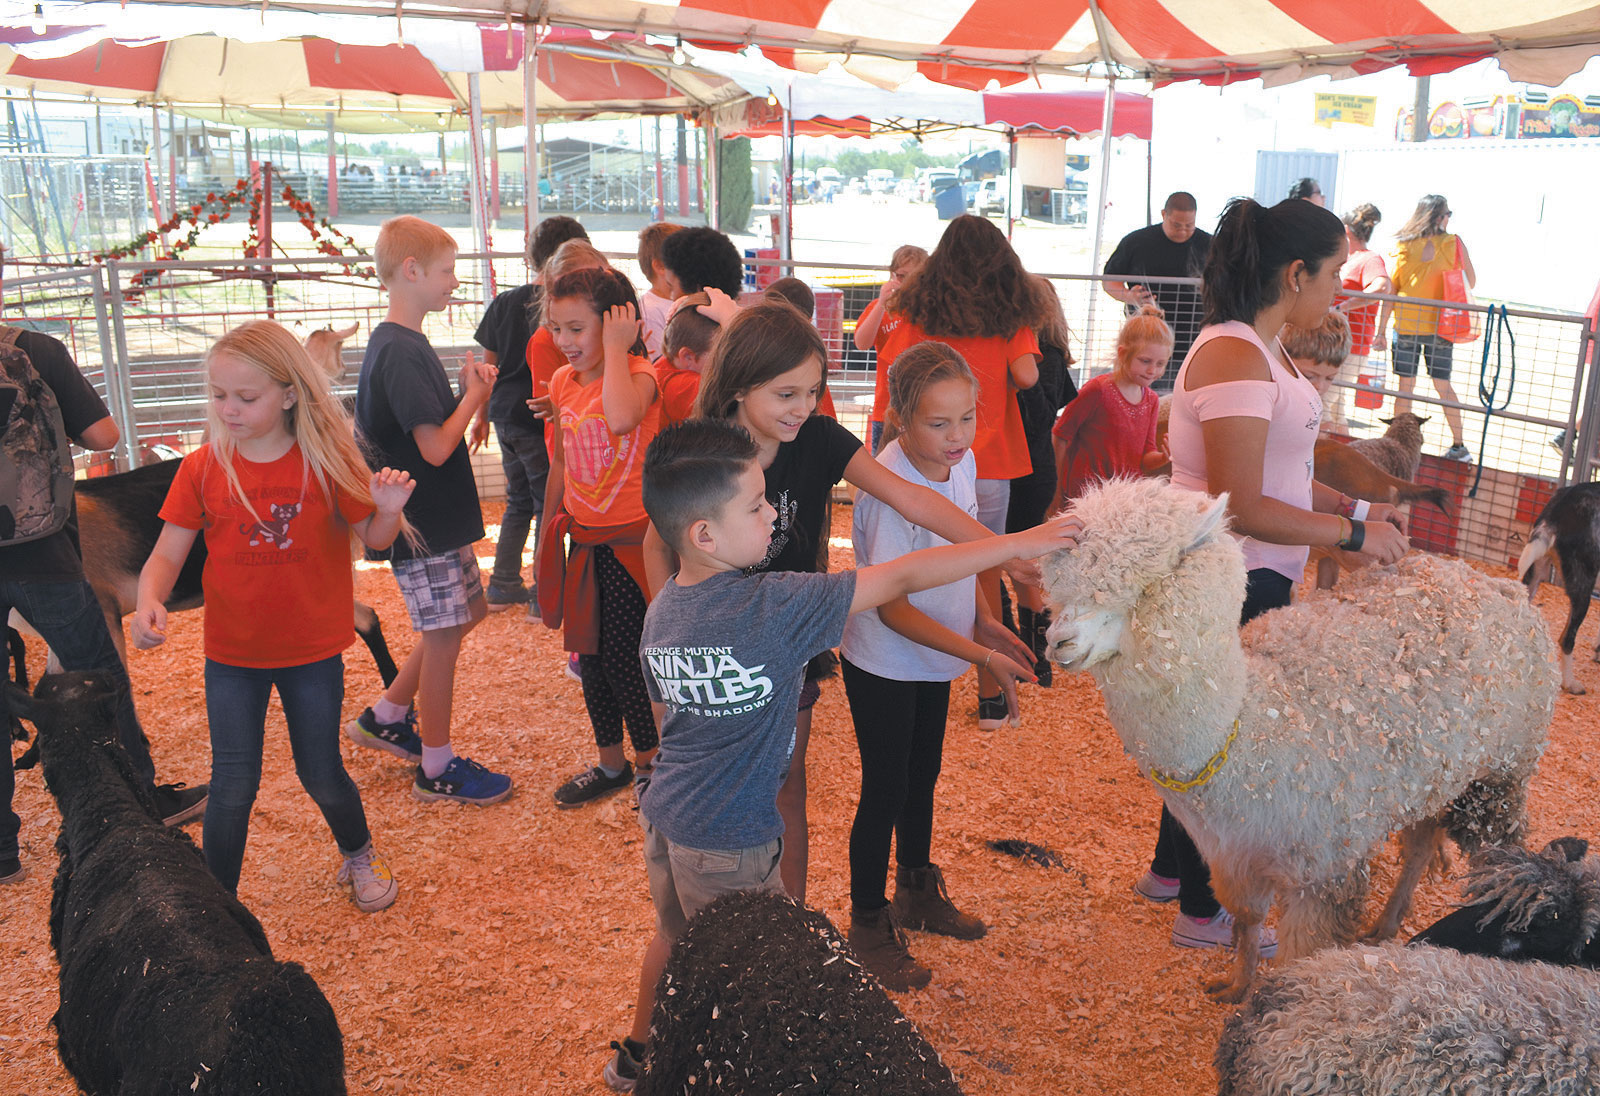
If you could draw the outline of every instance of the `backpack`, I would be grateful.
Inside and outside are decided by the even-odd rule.
[[[16,344],[20,329],[0,324],[0,547],[41,539],[64,528],[73,510],[74,467],[61,412],[53,390],[42,380],[27,353]]]

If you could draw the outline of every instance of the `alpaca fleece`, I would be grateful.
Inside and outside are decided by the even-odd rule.
[[[1469,850],[1482,843],[1520,839],[1526,785],[1545,743],[1559,685],[1544,624],[1516,584],[1484,576],[1462,563],[1414,553],[1392,568],[1366,568],[1336,591],[1317,592],[1238,629],[1245,577],[1240,547],[1222,531],[1225,502],[1149,480],[1111,482],[1073,504],[1086,527],[1076,550],[1054,554],[1045,563],[1046,590],[1057,611],[1050,635],[1052,658],[1095,675],[1114,726],[1140,770],[1190,778],[1217,756],[1235,725],[1238,733],[1213,777],[1190,790],[1158,789],[1175,817],[1189,830],[1211,869],[1218,898],[1238,919],[1236,969],[1225,995],[1240,998],[1253,972],[1255,933],[1275,894],[1281,903],[1280,942],[1287,959],[1354,937],[1362,915],[1369,857],[1392,832],[1404,832],[1406,868],[1375,932],[1392,936],[1409,906],[1411,891],[1446,830]]]
[[[1323,951],[1264,978],[1245,1006],[1226,1021],[1216,1054],[1220,1096],[1579,1096],[1600,1091],[1600,1046],[1594,1039],[1600,1023],[1600,974],[1580,968],[1509,962],[1430,947],[1408,947],[1392,944]]]
[[[161,824],[112,739],[110,690],[93,674],[45,677],[34,698],[13,699],[13,708],[36,723],[46,783],[61,809],[60,862],[51,903],[51,940],[60,962],[60,1007],[55,1017],[62,1061],[85,1093],[124,1096],[255,1093],[288,1096],[340,1096],[345,1092],[342,1036],[333,1011],[317,985],[298,964],[276,962],[258,920],[214,879],[188,837]]]
[[[825,916],[780,896],[746,891],[721,897],[694,918],[675,944],[657,991],[646,1065],[634,1091],[640,1096],[714,1092],[762,1095],[958,1096],[960,1089],[939,1056],[852,955],[846,942]]]

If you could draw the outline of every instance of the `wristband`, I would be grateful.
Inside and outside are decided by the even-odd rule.
[[[1366,500],[1352,500],[1352,506],[1351,511],[1348,516],[1356,521],[1363,521],[1367,519],[1372,504]]]
[[[1337,546],[1348,551],[1359,551],[1364,544],[1365,532],[1365,523],[1359,520],[1351,520],[1351,531],[1345,541]]]
[[[987,673],[990,669],[990,662],[994,654],[996,653],[994,649],[990,649],[982,665],[982,669]]]
[[[1340,500],[1335,512],[1338,516],[1348,517],[1352,516],[1353,509],[1356,504],[1356,500],[1341,493]]]

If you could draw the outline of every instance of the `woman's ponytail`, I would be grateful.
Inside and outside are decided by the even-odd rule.
[[[1322,207],[1299,199],[1287,199],[1267,209],[1250,198],[1237,198],[1227,203],[1211,246],[1203,278],[1204,326],[1233,320],[1253,324],[1259,312],[1275,303],[1281,291],[1280,272],[1297,259],[1313,272],[1337,252],[1344,239],[1344,225],[1338,216]]]

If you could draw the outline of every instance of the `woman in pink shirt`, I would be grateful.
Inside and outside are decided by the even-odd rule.
[[[1248,575],[1241,623],[1290,601],[1293,583],[1302,579],[1310,545],[1337,546],[1387,564],[1398,560],[1408,548],[1402,517],[1393,506],[1351,499],[1314,481],[1312,458],[1322,413],[1321,398],[1284,351],[1276,335],[1285,323],[1314,328],[1333,304],[1347,250],[1344,227],[1338,216],[1311,203],[1290,198],[1268,209],[1249,199],[1235,199],[1226,207],[1213,241],[1203,279],[1204,324],[1175,380],[1169,435],[1174,485],[1228,497],[1232,531],[1242,544]],[[1134,885],[1137,892],[1156,901],[1180,900],[1171,940],[1176,946],[1209,947],[1231,944],[1233,920],[1211,893],[1207,868],[1189,836],[1164,807],[1160,835],[1150,870]],[[1263,958],[1276,951],[1275,935],[1263,928]]]

